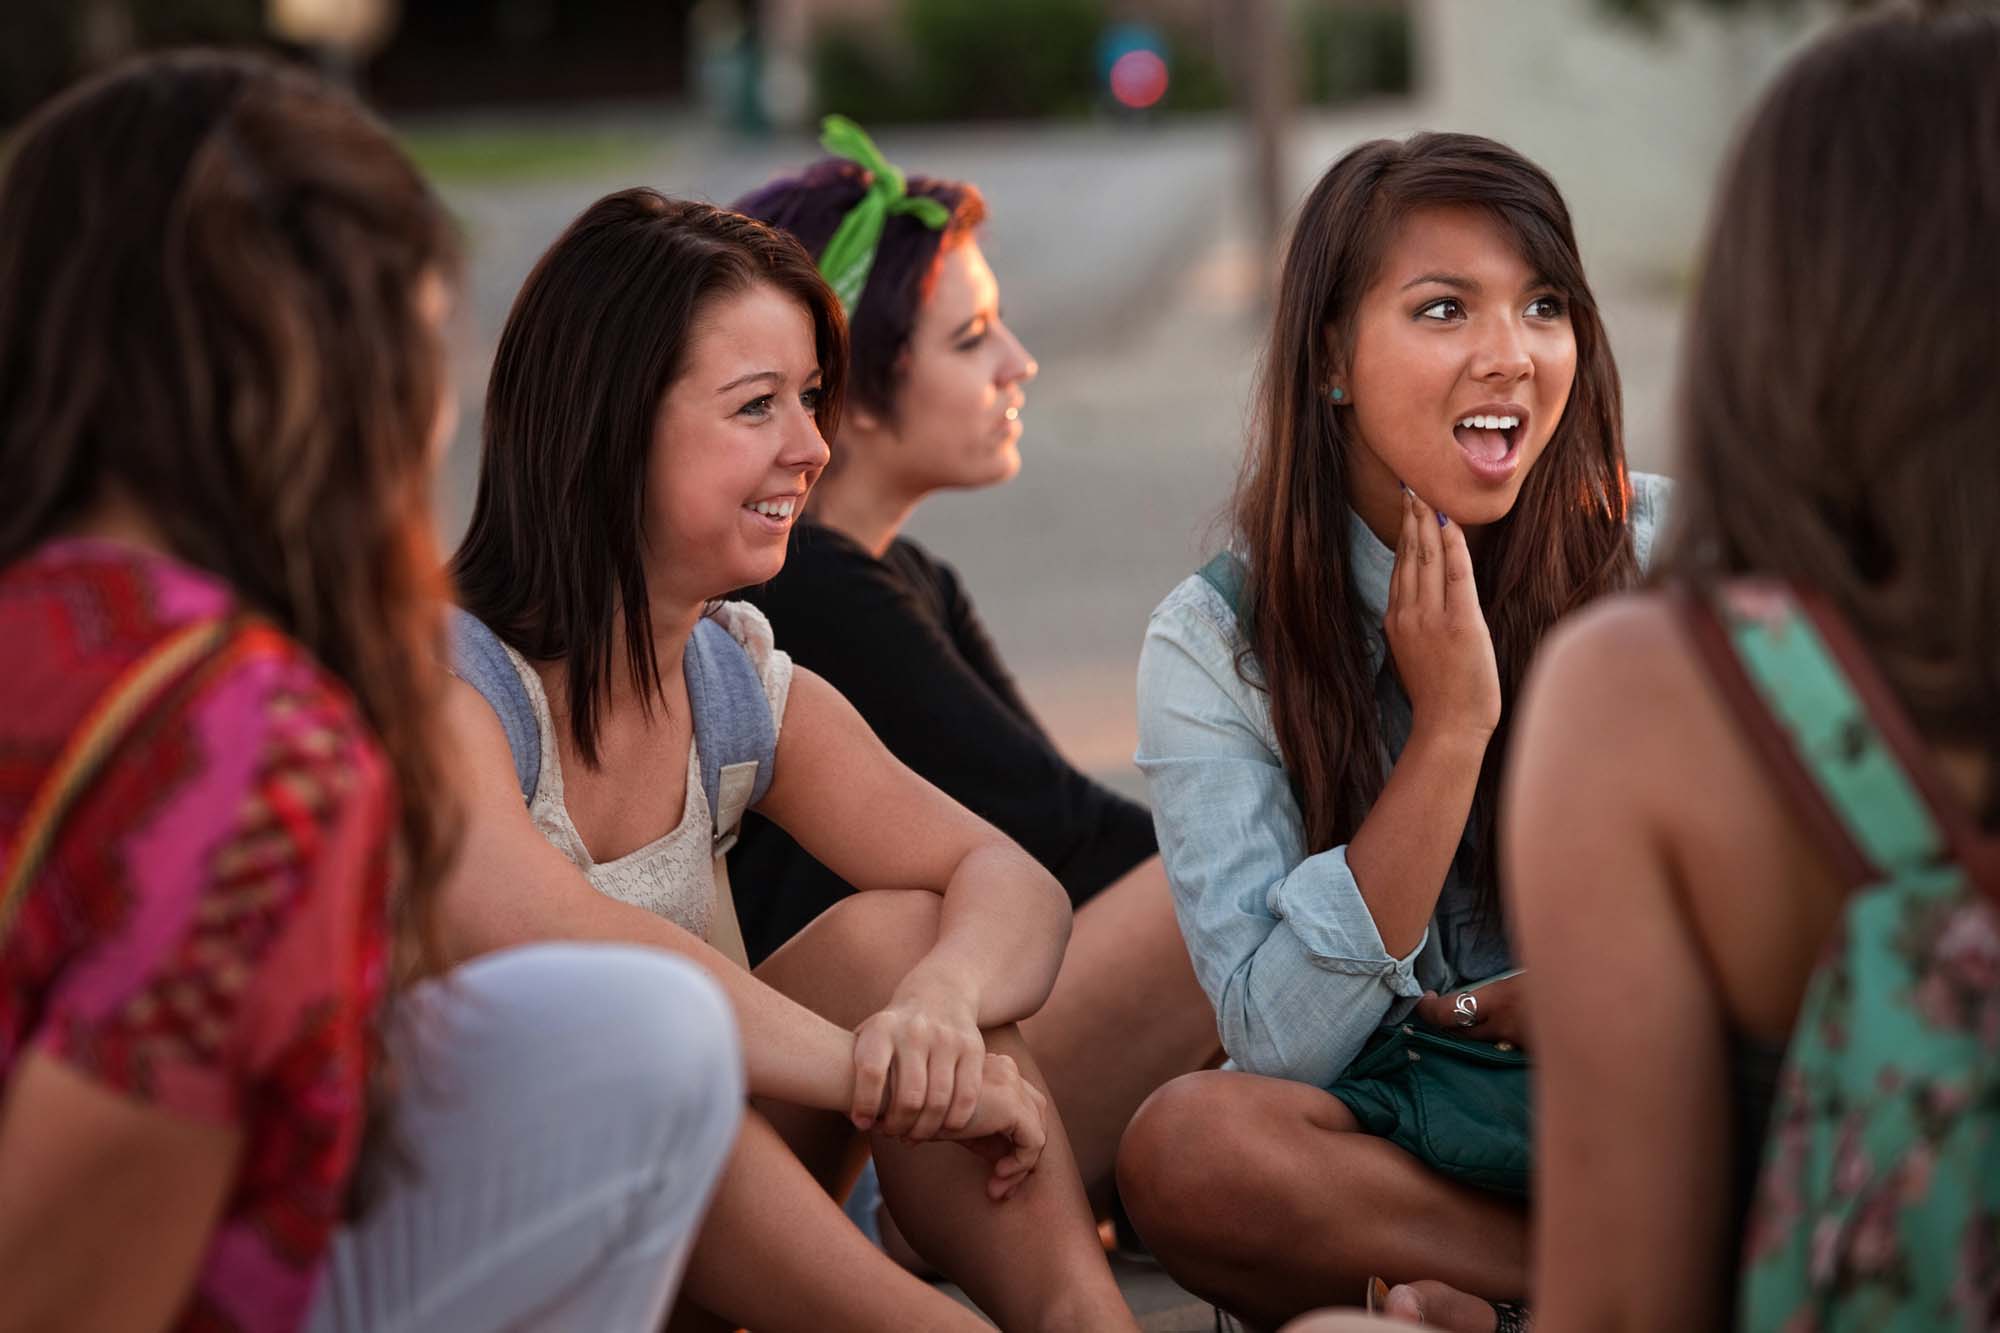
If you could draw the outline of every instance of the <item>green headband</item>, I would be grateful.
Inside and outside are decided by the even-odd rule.
[[[941,230],[950,222],[950,210],[934,199],[907,195],[904,173],[885,159],[861,126],[844,116],[830,115],[823,118],[821,144],[830,154],[854,162],[866,171],[867,193],[846,215],[818,258],[818,267],[849,315],[853,313],[868,280],[888,217],[893,214],[912,216],[931,230]]]

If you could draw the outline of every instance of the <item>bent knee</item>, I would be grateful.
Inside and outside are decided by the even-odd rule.
[[[1230,1145],[1241,1126],[1233,1109],[1229,1073],[1202,1071],[1175,1078],[1154,1091],[1138,1109],[1122,1135],[1117,1153],[1116,1174],[1121,1200],[1150,1242],[1154,1239],[1147,1229],[1177,1231],[1212,1200],[1215,1188],[1230,1176]]]
[[[664,1106],[690,1103],[727,1109],[732,1118],[740,1112],[746,1091],[742,1050],[734,1014],[720,985],[696,964],[666,953],[634,948],[617,950],[601,961],[595,977],[603,998],[601,1037],[627,1055],[626,1093],[645,1104]]]
[[[876,890],[856,893],[835,904],[814,923],[814,930],[832,937],[842,949],[868,956],[902,959],[913,965],[934,947],[941,928],[942,896],[925,890]]]
[[[460,1055],[542,1089],[541,1095],[570,1095],[604,1105],[637,1105],[669,1118],[738,1115],[745,1094],[743,1061],[735,1018],[720,986],[695,964],[659,950],[630,945],[561,943],[536,945],[488,956],[465,966],[451,983],[452,1031]]]

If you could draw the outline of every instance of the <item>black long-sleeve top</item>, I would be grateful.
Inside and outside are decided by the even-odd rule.
[[[840,690],[898,759],[1017,841],[1058,878],[1074,903],[1081,903],[1157,852],[1150,812],[1087,777],[1063,758],[1019,693],[953,570],[908,539],[897,539],[880,559],[834,529],[807,522],[794,529],[784,570],[769,584],[736,595],[762,608],[773,624],[777,646]],[[750,960],[758,962],[851,889],[769,821],[750,815],[728,862]],[[884,812],[884,835],[894,827],[893,812]]]

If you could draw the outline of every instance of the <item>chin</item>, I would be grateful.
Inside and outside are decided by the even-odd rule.
[[[1503,520],[1517,504],[1522,487],[1518,480],[1502,489],[1463,485],[1454,487],[1429,502],[1453,522],[1469,528],[1486,526]]]
[[[1018,475],[1022,466],[1022,458],[1016,443],[1009,443],[1000,452],[996,458],[990,474],[981,484],[986,485],[996,485],[1010,481]]]

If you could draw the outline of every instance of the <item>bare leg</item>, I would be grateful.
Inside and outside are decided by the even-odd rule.
[[[1528,1283],[1525,1211],[1499,1196],[1452,1184],[1388,1142],[1359,1132],[1345,1106],[1324,1091],[1301,1084],[1233,1072],[1208,1071],[1185,1076],[1162,1088],[1140,1109],[1121,1146],[1118,1168],[1121,1193],[1135,1224],[1171,1275],[1190,1290],[1251,1320],[1274,1326],[1311,1309],[1359,1302],[1367,1277],[1378,1275],[1391,1283],[1438,1279],[1487,1299],[1521,1299]]]
[[[863,1238],[765,1120],[751,1112],[692,1251],[671,1330],[755,1328],[760,1333],[851,1330],[855,1333],[877,1333],[884,1329],[948,1330],[967,1333],[987,1328],[982,1319],[903,1270]]]
[[[1054,991],[1042,1010],[1021,1025],[1062,1116],[1081,1178],[1098,1208],[1108,1205],[1119,1139],[1140,1103],[1167,1080],[1211,1065],[1221,1050],[1213,1009],[1196,979],[1177,923],[1161,860],[1155,856],[1097,895],[1077,912],[1071,939]]]
[[[952,1143],[906,1146],[879,1134],[870,1136],[886,1199],[904,1234],[919,1252],[954,1279],[1003,1329],[1129,1330],[1136,1327],[1110,1273],[1053,1104],[1047,1145],[1034,1175],[1007,1201],[995,1205],[983,1191],[990,1167],[973,1153]],[[899,980],[935,944],[939,899],[930,893],[871,892],[839,902],[758,968],[759,977],[836,1022],[852,1027],[886,1003]],[[853,1130],[839,1115],[788,1109],[781,1128],[817,1176],[830,1181],[839,1173]],[[1026,1077],[1043,1084],[1018,1030],[1010,1026],[986,1032],[987,1049],[1014,1057]]]

